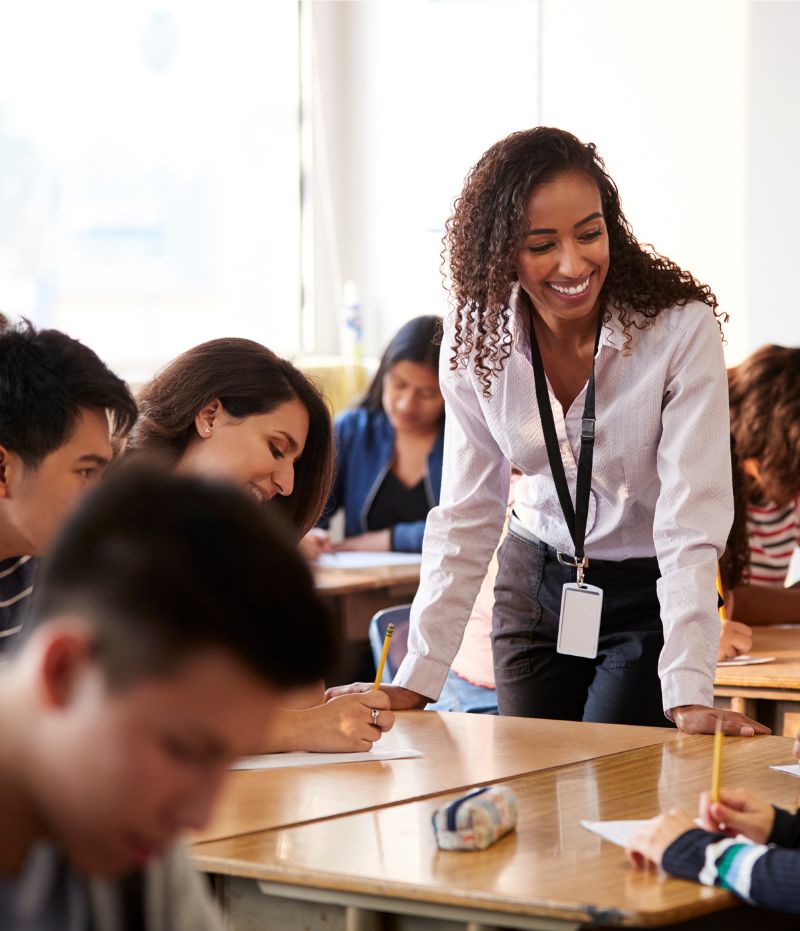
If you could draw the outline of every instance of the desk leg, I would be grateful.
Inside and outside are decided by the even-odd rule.
[[[733,711],[755,719],[756,711],[756,703],[754,700],[743,697],[731,697],[731,706],[730,706]]]
[[[370,910],[366,910],[354,907],[346,907],[345,912],[345,925],[346,931],[380,931],[383,923],[379,914]]]

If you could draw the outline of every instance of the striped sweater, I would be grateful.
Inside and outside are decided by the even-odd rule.
[[[728,889],[752,905],[800,915],[800,816],[776,808],[776,819],[767,845],[760,845],[742,842],[736,839],[698,829],[688,831],[675,840],[665,852],[662,865],[667,872],[678,877]]]
[[[7,650],[21,629],[23,621],[23,614],[30,600],[38,560],[29,556],[22,556],[0,561],[0,654]]]
[[[747,505],[747,527],[750,550],[749,573],[747,579],[748,583],[779,587],[783,586],[794,550],[800,543],[800,497],[796,497],[789,505],[778,507],[769,503],[762,506]]]

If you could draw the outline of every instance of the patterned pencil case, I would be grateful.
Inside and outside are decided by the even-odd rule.
[[[495,785],[479,788],[457,798],[434,812],[432,819],[438,847],[444,850],[484,850],[506,834],[515,829],[517,821],[517,806],[515,793],[507,786]]]

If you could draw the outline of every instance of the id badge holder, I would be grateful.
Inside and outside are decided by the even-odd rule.
[[[563,584],[557,643],[557,653],[593,659],[597,656],[603,597],[603,590],[590,584],[574,582]]]

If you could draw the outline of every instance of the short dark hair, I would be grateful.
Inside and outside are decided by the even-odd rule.
[[[396,363],[406,361],[429,365],[438,377],[439,357],[442,332],[442,319],[434,315],[424,315],[412,319],[402,326],[392,339],[382,355],[378,369],[358,406],[374,412],[382,410],[382,394],[384,378]]]
[[[49,454],[67,442],[81,410],[87,408],[106,411],[111,417],[113,434],[119,438],[130,430],[137,416],[136,404],[125,383],[108,368],[90,348],[56,329],[37,329],[26,319],[14,325],[0,326],[0,444],[17,454],[26,465],[35,467]]]
[[[217,398],[230,416],[240,418],[269,412],[285,402],[299,400],[307,410],[309,421],[308,437],[302,454],[295,464],[295,484],[291,495],[274,499],[274,506],[283,511],[302,536],[316,524],[327,501],[333,477],[333,449],[331,415],[319,389],[293,365],[257,342],[240,338],[224,338],[203,343],[181,354],[146,384],[139,394],[140,417],[128,440],[127,449],[132,452],[156,454],[175,464],[181,458],[195,434],[194,419],[205,405]]]
[[[334,656],[334,631],[329,615],[314,589],[312,577],[277,514],[266,512],[235,486],[170,473],[137,464],[120,468],[84,499],[58,538],[37,583],[24,637],[44,622],[69,612],[76,612],[93,626],[97,642],[97,655],[111,688],[120,688],[139,678],[167,673],[189,655],[205,648],[225,650],[267,682],[286,688],[323,679]]]
[[[755,459],[760,465],[762,492],[768,500],[778,502],[796,496],[800,490],[800,347],[785,347],[777,345],[764,345],[738,365],[728,370],[731,428],[740,460]]]

